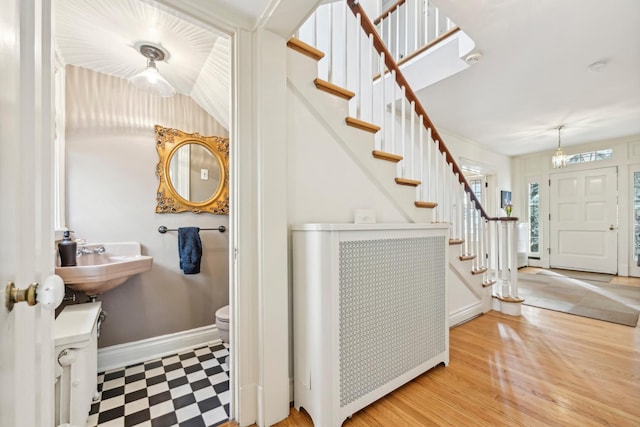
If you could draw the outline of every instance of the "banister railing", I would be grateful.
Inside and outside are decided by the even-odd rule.
[[[434,4],[428,0],[398,0],[382,12],[378,17],[373,20],[373,24],[396,61],[400,64],[437,40],[454,33],[458,29],[454,22],[449,18]],[[378,0],[378,10],[382,8],[382,1]]]
[[[399,0],[394,3],[388,8],[384,11],[378,17],[373,20],[373,24],[377,26],[377,25],[398,9],[398,8],[406,3],[406,0]]]
[[[373,45],[377,52],[383,56],[385,65],[395,77],[396,82],[400,87],[405,89],[405,96],[409,103],[413,103],[417,114],[422,117],[424,127],[430,131],[433,139],[441,142],[438,146],[439,150],[445,155],[447,163],[452,165],[454,175],[458,175],[459,182],[464,185],[464,189],[469,195],[472,202],[475,203],[483,218],[490,219],[489,215],[485,211],[475,195],[460,168],[456,162],[430,118],[406,79],[372,23],[359,3],[352,0],[347,0],[347,4],[356,17],[360,16],[360,23],[367,36],[373,38]]]

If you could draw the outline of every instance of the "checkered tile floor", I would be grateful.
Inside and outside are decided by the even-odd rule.
[[[175,426],[186,427],[215,426],[223,423],[229,419],[229,407],[230,397],[228,368],[225,362],[228,352],[226,345],[218,344],[196,349],[127,367],[98,374],[98,389],[101,399],[92,405],[88,421],[86,427],[127,427],[131,426],[152,427],[164,427]]]

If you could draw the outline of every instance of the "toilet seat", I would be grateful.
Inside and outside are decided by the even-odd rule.
[[[229,307],[230,306],[226,305],[217,310],[215,314],[217,321],[224,322],[228,323],[229,321]]]
[[[229,318],[229,306],[227,305],[217,310],[215,314],[216,318],[216,325],[220,335],[221,340],[225,343],[229,344],[230,342],[229,329],[230,325]]]

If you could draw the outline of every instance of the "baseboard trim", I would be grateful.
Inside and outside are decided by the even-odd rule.
[[[221,342],[218,330],[215,325],[207,326],[132,342],[111,346],[98,349],[98,372],[125,367],[130,365],[176,353],[206,344]]]
[[[483,314],[483,305],[481,300],[468,306],[449,314],[449,327],[453,327],[470,319],[477,316]]]

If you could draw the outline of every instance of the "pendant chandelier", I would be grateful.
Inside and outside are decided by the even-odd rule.
[[[552,164],[554,169],[557,169],[566,167],[567,161],[567,156],[564,152],[561,147],[561,130],[565,127],[561,125],[557,127],[558,131],[558,147],[556,152],[552,158]]]

